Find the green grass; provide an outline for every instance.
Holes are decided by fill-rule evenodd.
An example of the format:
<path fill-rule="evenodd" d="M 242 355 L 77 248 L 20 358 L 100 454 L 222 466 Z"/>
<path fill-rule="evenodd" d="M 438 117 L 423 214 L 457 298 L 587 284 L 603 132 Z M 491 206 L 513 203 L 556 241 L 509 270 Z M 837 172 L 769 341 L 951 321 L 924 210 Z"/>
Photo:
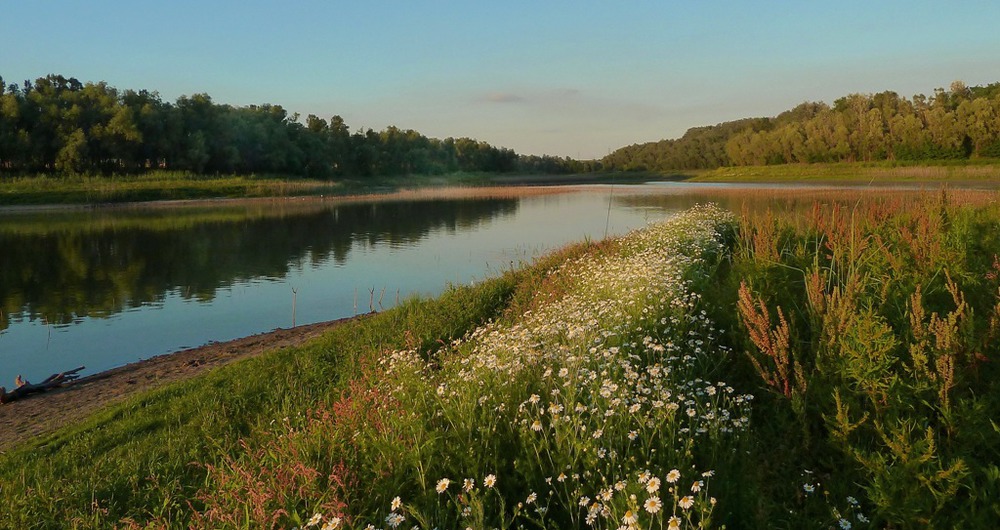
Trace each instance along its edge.
<path fill-rule="evenodd" d="M 267 354 L 130 400 L 77 425 L 16 449 L 0 458 L 0 527 L 111 527 L 129 517 L 140 527 L 250 528 L 301 525 L 315 513 L 359 527 L 405 514 L 407 525 L 495 527 L 584 528 L 590 514 L 606 528 L 634 518 L 663 526 L 675 514 L 683 527 L 726 525 L 730 527 L 987 528 L 1000 518 L 1000 366 L 1000 210 L 994 192 L 893 193 L 827 191 L 808 204 L 799 191 L 778 191 L 765 208 L 744 208 L 738 220 L 716 214 L 712 237 L 696 236 L 706 225 L 686 220 L 614 242 L 573 247 L 526 269 L 348 324 L 305 347 Z M 752 416 L 743 409 L 745 392 L 754 394 Z M 748 422 L 712 423 L 745 415 Z M 674 469 L 683 481 L 667 488 Z M 493 472 L 500 479 L 493 487 L 483 481 Z M 452 343 L 473 328 L 481 332 Z"/>
<path fill-rule="evenodd" d="M 705 172 L 691 179 L 692 182 L 788 182 L 859 183 L 932 182 L 971 182 L 975 183 L 1000 182 L 1000 161 L 993 159 L 974 159 L 957 161 L 896 162 L 791 164 L 768 166 L 746 166 L 724 167 Z"/>
<path fill-rule="evenodd" d="M 339 189 L 335 183 L 298 179 L 287 179 L 272 177 L 216 176 L 203 176 L 177 172 L 155 171 L 144 175 L 107 177 L 93 176 L 54 177 L 46 176 L 18 177 L 0 179 L 0 205 L 81 204 L 90 204 L 216 198 L 244 198 L 275 197 L 334 193 Z"/>
<path fill-rule="evenodd" d="M 405 189 L 457 186 L 491 186 L 590 182 L 610 178 L 599 175 L 554 176 L 534 175 L 499 175 L 476 172 L 458 172 L 442 175 L 425 175 L 346 177 L 326 181 L 265 175 L 257 176 L 215 176 L 166 171 L 153 171 L 144 175 L 116 176 L 82 175 L 58 177 L 41 175 L 0 178 L 0 206 L 95 204 L 224 198 L 261 198 L 272 197 L 364 195 L 390 193 Z"/>
<path fill-rule="evenodd" d="M 1000 427 L 992 420 L 1000 406 L 997 365 L 1000 324 L 1000 213 L 994 192 L 864 194 L 850 191 L 791 209 L 745 210 L 731 262 L 705 296 L 715 301 L 715 316 L 731 333 L 733 348 L 746 353 L 726 367 L 730 379 L 756 387 L 755 444 L 748 458 L 759 463 L 744 479 L 744 488 L 755 493 L 755 520 L 779 527 L 834 526 L 842 516 L 856 527 L 919 528 L 987 528 L 1000 519 Z M 849 514 L 861 511 L 870 524 Z"/>
<path fill-rule="evenodd" d="M 206 482 L 207 466 L 241 453 L 240 440 L 248 440 L 274 422 L 297 421 L 316 408 L 334 401 L 358 374 L 358 360 L 407 345 L 428 350 L 460 336 L 525 297 L 522 291 L 566 257 L 586 250 L 581 245 L 521 271 L 513 271 L 471 287 L 452 288 L 436 300 L 411 300 L 392 310 L 344 324 L 306 346 L 271 353 L 217 369 L 205 375 L 149 392 L 108 408 L 81 423 L 37 439 L 0 455 L 0 528 L 30 528 L 109 527 L 120 520 L 163 520 L 183 528 L 193 508 L 200 506 L 194 496 Z"/>
<path fill-rule="evenodd" d="M 334 395 L 355 374 L 357 355 L 401 347 L 405 336 L 412 335 L 425 347 L 462 335 L 468 328 L 497 313 L 510 297 L 514 283 L 513 274 L 472 288 L 456 289 L 433 301 L 411 301 L 391 311 L 346 324 L 306 347 L 273 353 L 222 368 L 205 376 L 157 390 L 112 407 L 79 425 L 70 427 L 7 453 L 0 461 L 0 528 L 67 528 L 71 522 L 101 521 L 105 523 L 128 517 L 143 519 L 162 516 L 177 521 L 188 508 L 186 503 L 205 479 L 206 468 L 193 463 L 214 461 L 236 449 L 238 440 L 264 422 L 301 414 Z"/>

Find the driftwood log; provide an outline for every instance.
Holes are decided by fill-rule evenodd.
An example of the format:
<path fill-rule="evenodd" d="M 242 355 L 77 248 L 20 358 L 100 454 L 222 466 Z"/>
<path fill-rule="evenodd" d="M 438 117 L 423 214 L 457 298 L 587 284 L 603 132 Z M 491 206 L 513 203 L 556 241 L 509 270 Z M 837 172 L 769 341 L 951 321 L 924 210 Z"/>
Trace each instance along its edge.
<path fill-rule="evenodd" d="M 5 387 L 0 387 L 0 404 L 8 403 L 20 399 L 29 394 L 43 392 L 50 389 L 64 386 L 72 382 L 79 377 L 77 373 L 84 369 L 84 365 L 68 371 L 51 375 L 40 383 L 34 384 L 24 379 L 19 374 L 15 380 L 16 388 L 8 393 Z"/>

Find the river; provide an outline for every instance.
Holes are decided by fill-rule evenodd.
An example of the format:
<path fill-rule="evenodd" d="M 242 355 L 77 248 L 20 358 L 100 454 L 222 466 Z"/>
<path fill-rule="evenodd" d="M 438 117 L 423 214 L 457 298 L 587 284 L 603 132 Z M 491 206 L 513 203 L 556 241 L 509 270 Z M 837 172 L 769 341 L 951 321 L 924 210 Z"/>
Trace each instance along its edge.
<path fill-rule="evenodd" d="M 10 386 L 18 373 L 34 381 L 55 372 L 85 365 L 87 374 L 212 341 L 223 341 L 284 327 L 334 319 L 390 308 L 410 295 L 434 296 L 450 285 L 476 281 L 571 242 L 623 233 L 681 208 L 629 206 L 622 198 L 649 190 L 597 188 L 568 191 L 552 189 L 495 190 L 483 192 L 452 190 L 353 200 L 293 200 L 50 210 L 0 212 L 0 385 Z"/>
<path fill-rule="evenodd" d="M 392 307 L 408 296 L 434 296 L 450 285 L 478 281 L 569 243 L 621 234 L 706 200 L 695 192 L 719 187 L 653 184 L 637 186 L 594 186 L 439 190 L 354 199 L 314 199 L 241 202 L 224 201 L 179 205 L 148 205 L 69 209 L 7 210 L 0 213 L 0 385 L 10 385 L 17 373 L 35 381 L 55 372 L 86 365 L 85 375 L 176 350 L 292 326 L 341 318 Z"/>

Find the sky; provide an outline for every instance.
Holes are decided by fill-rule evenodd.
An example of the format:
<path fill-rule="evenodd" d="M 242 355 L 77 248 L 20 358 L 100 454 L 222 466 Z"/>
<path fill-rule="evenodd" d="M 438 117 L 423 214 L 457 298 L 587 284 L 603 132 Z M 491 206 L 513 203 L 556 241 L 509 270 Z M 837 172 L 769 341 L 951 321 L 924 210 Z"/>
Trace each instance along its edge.
<path fill-rule="evenodd" d="M 689 128 L 747 117 L 773 116 L 804 101 L 827 101 L 850 94 L 892 90 L 907 98 L 961 80 L 971 86 L 1000 82 L 1000 1 L 980 1 L 780 1 L 515 1 L 242 1 L 179 0 L 152 2 L 136 0 L 19 2 L 0 0 L 0 74 L 7 84 L 57 74 L 125 89 L 157 91 L 165 101 L 207 92 L 217 104 L 276 104 L 302 116 L 342 116 L 351 130 L 396 126 L 436 138 L 469 137 L 525 154 L 599 158 L 622 146 L 680 136 Z"/>

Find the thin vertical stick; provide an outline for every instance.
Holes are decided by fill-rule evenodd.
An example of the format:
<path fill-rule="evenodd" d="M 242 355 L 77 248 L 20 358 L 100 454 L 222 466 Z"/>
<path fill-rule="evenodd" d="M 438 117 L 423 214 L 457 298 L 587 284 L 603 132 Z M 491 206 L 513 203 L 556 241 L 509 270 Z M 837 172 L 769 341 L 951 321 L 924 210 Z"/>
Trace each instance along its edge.
<path fill-rule="evenodd" d="M 604 239 L 607 239 L 610 221 L 610 217 L 611 213 L 613 199 L 614 183 L 614 173 L 612 173 L 612 177 L 609 196 L 609 201 L 607 214 L 606 223 L 604 234 Z"/>
<path fill-rule="evenodd" d="M 383 310 L 382 301 L 385 293 L 386 287 L 384 286 L 380 294 L 380 297 L 378 303 L 380 311 Z"/>
<path fill-rule="evenodd" d="M 297 294 L 297 290 L 294 288 L 292 288 L 293 295 L 292 314 L 292 328 L 296 327 L 296 310 Z"/>

